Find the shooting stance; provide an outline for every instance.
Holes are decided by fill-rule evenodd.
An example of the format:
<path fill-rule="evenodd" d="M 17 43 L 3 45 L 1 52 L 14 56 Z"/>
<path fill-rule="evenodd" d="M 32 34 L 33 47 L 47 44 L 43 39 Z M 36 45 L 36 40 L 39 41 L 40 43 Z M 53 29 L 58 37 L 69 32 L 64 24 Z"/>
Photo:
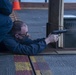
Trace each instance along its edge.
<path fill-rule="evenodd" d="M 5 38 L 2 42 L 3 44 L 3 48 L 4 48 L 15 53 L 22 54 L 32 55 L 37 54 L 43 51 L 49 43 L 57 42 L 58 40 L 58 35 L 56 34 L 49 34 L 47 38 L 42 38 L 34 40 L 31 40 L 29 37 L 28 31 L 28 27 L 24 22 L 20 21 L 14 21 L 13 24 L 12 30 L 10 32 Z"/>

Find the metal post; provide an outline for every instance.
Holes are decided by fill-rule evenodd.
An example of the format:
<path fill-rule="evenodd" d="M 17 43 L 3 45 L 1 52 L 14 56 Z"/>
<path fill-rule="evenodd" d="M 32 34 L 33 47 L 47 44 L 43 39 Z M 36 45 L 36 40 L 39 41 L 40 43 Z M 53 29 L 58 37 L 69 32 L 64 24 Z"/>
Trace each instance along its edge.
<path fill-rule="evenodd" d="M 48 17 L 48 22 L 46 27 L 47 29 L 46 28 L 47 33 L 46 31 L 46 36 L 48 36 L 48 34 L 54 30 L 60 29 L 59 25 L 60 26 L 63 26 L 63 18 L 62 20 L 63 16 L 63 0 L 49 0 L 49 4 Z"/>

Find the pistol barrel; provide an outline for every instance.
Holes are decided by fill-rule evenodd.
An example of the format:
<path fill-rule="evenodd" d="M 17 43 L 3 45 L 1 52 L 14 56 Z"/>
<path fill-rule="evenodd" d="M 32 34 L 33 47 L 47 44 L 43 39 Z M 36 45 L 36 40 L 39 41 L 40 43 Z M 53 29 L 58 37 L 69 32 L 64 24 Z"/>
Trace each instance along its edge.
<path fill-rule="evenodd" d="M 68 31 L 66 30 L 54 30 L 53 32 L 52 30 L 52 34 L 57 34 L 66 33 Z"/>

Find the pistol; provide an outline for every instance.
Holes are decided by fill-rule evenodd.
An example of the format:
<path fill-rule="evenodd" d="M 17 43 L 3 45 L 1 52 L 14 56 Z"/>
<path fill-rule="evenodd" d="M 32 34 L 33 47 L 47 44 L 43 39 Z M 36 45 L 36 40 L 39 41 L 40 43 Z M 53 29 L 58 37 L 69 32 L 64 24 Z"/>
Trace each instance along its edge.
<path fill-rule="evenodd" d="M 54 32 L 53 30 L 51 34 L 57 34 L 66 33 L 68 31 L 66 30 L 54 30 Z"/>

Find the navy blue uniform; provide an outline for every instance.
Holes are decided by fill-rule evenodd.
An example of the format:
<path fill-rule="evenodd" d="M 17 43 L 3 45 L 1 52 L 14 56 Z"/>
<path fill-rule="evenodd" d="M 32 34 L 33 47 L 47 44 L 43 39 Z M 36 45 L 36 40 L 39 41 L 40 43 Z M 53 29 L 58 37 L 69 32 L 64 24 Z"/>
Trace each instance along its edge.
<path fill-rule="evenodd" d="M 17 40 L 11 35 L 9 33 L 3 41 L 4 45 L 8 48 L 7 49 L 15 53 L 21 54 L 32 55 L 37 54 L 43 51 L 46 47 L 46 43 L 44 38 L 35 40 L 32 40 L 28 38 L 26 38 L 23 40 Z"/>
<path fill-rule="evenodd" d="M 12 5 L 9 0 L 0 0 L 0 42 L 1 42 L 8 32 L 11 30 L 12 26 L 12 21 L 10 17 L 9 16 L 12 12 Z"/>
<path fill-rule="evenodd" d="M 12 5 L 9 0 L 0 0 L 0 14 L 6 15 L 9 16 L 12 12 Z"/>

